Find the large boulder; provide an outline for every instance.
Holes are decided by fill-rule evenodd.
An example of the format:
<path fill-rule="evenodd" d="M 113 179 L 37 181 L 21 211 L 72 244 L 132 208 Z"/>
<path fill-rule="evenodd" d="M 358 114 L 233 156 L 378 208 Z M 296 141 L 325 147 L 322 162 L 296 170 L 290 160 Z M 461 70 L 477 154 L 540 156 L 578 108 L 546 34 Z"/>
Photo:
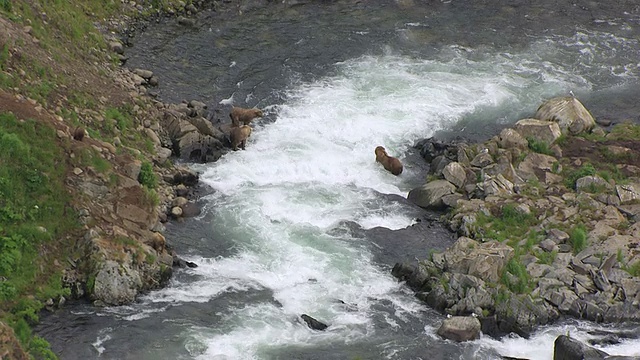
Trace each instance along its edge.
<path fill-rule="evenodd" d="M 467 274 L 475 276 L 486 281 L 494 282 L 498 282 L 503 268 L 514 255 L 514 250 L 509 246 L 496 241 L 491 241 L 484 243 L 480 243 L 472 239 L 465 237 L 460 237 L 453 246 L 444 252 L 444 266 L 445 270 L 455 273 Z"/>
<path fill-rule="evenodd" d="M 610 355 L 605 352 L 586 345 L 579 341 L 571 338 L 565 335 L 559 335 L 554 342 L 554 360 L 599 360 L 607 358 Z"/>
<path fill-rule="evenodd" d="M 449 318 L 445 319 L 437 331 L 437 334 L 446 339 L 460 342 L 478 339 L 480 337 L 481 327 L 480 321 L 476 317 L 454 316 Z"/>
<path fill-rule="evenodd" d="M 511 128 L 506 128 L 501 131 L 498 138 L 500 147 L 507 149 L 511 148 L 528 149 L 528 141 L 519 133 L 515 130 Z"/>
<path fill-rule="evenodd" d="M 508 195 L 513 194 L 514 187 L 513 183 L 505 178 L 502 174 L 497 174 L 499 175 L 493 177 L 489 176 L 485 176 L 485 179 L 482 186 L 485 196 L 500 195 Z"/>
<path fill-rule="evenodd" d="M 530 153 L 525 158 L 517 167 L 518 173 L 521 177 L 528 180 L 531 179 L 544 180 L 547 173 L 558 172 L 562 171 L 562 167 L 560 166 L 558 161 L 555 157 L 548 155 L 536 153 Z"/>
<path fill-rule="evenodd" d="M 590 176 L 585 176 L 578 179 L 577 180 L 575 185 L 578 192 L 586 191 L 588 192 L 597 191 L 597 189 L 601 189 L 612 190 L 614 185 L 612 185 L 604 179 L 598 175 L 588 175 Z"/>
<path fill-rule="evenodd" d="M 620 200 L 621 204 L 636 203 L 640 198 L 640 184 L 636 183 L 630 184 L 624 184 L 616 186 L 616 192 Z"/>
<path fill-rule="evenodd" d="M 558 124 L 554 122 L 535 119 L 522 119 L 515 123 L 515 130 L 526 139 L 530 138 L 550 144 L 560 137 L 562 133 Z"/>
<path fill-rule="evenodd" d="M 444 167 L 443 174 L 445 179 L 453 184 L 458 188 L 462 188 L 465 184 L 467 179 L 467 174 L 465 170 L 461 164 L 457 162 L 451 162 Z"/>
<path fill-rule="evenodd" d="M 456 189 L 456 186 L 445 180 L 435 180 L 413 189 L 408 194 L 407 199 L 417 205 L 424 208 L 439 209 L 443 208 L 444 204 L 442 198 L 447 195 L 454 193 Z"/>
<path fill-rule="evenodd" d="M 559 312 L 544 300 L 540 299 L 534 300 L 530 295 L 517 295 L 513 294 L 504 301 L 497 302 L 495 311 L 498 319 L 498 329 L 506 333 L 513 332 L 524 337 L 528 337 L 535 329 L 541 325 L 549 324 L 559 318 Z"/>
<path fill-rule="evenodd" d="M 571 96 L 566 97 L 557 97 L 546 101 L 539 107 L 534 118 L 545 121 L 552 121 L 557 123 L 563 133 L 568 132 L 572 134 L 577 134 L 588 131 L 595 127 L 596 123 L 594 118 L 579 100 Z"/>
<path fill-rule="evenodd" d="M 177 157 L 187 160 L 200 162 L 215 161 L 223 154 L 221 152 L 224 147 L 222 141 L 215 137 L 210 135 L 203 134 L 197 126 L 188 121 L 186 115 L 181 112 L 180 108 L 166 110 L 163 118 L 164 126 L 168 133 L 173 145 L 173 150 Z M 205 132 L 212 133 L 219 137 L 223 136 L 215 130 L 211 130 L 204 122 L 196 122 Z"/>
<path fill-rule="evenodd" d="M 121 266 L 118 262 L 111 260 L 106 260 L 95 276 L 94 285 L 92 295 L 93 299 L 101 301 L 109 305 L 119 305 L 131 303 L 134 301 L 139 291 L 142 287 L 142 281 L 139 273 L 127 266 Z"/>

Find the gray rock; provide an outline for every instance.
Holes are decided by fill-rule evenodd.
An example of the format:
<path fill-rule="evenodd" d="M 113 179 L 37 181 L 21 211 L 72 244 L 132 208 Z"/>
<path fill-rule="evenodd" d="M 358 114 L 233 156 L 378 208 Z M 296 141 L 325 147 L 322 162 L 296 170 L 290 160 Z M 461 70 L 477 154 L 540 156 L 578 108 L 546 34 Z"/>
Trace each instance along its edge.
<path fill-rule="evenodd" d="M 452 162 L 447 164 L 443 170 L 443 174 L 445 179 L 453 184 L 458 188 L 462 188 L 465 185 L 467 176 L 465 170 L 461 164 L 457 162 Z"/>
<path fill-rule="evenodd" d="M 513 148 L 528 149 L 528 141 L 518 132 L 511 128 L 504 128 L 499 135 L 499 145 L 503 148 Z"/>
<path fill-rule="evenodd" d="M 615 188 L 618 196 L 620 200 L 621 204 L 627 204 L 637 202 L 638 199 L 640 199 L 640 185 L 636 184 L 627 184 L 623 185 L 617 185 Z"/>
<path fill-rule="evenodd" d="M 176 206 L 171 209 L 171 215 L 177 218 L 181 217 L 183 213 L 183 211 L 181 207 Z"/>
<path fill-rule="evenodd" d="M 128 177 L 137 181 L 141 170 L 142 163 L 140 160 L 134 159 L 133 160 L 123 165 L 123 173 Z"/>
<path fill-rule="evenodd" d="M 161 141 L 159 137 L 155 131 L 149 128 L 146 128 L 143 130 L 147 136 L 152 142 L 155 146 L 160 146 L 162 145 Z"/>
<path fill-rule="evenodd" d="M 482 151 L 474 157 L 470 162 L 471 166 L 482 168 L 491 164 L 495 162 L 494 161 L 491 155 L 488 151 Z"/>
<path fill-rule="evenodd" d="M 558 163 L 558 160 L 554 157 L 548 155 L 536 153 L 530 153 L 525 158 L 518 166 L 518 173 L 522 178 L 531 179 L 543 180 L 545 173 L 552 172 L 554 168 L 554 164 Z M 561 166 L 557 169 L 561 172 Z"/>
<path fill-rule="evenodd" d="M 446 180 L 436 180 L 425 184 L 420 187 L 412 189 L 409 193 L 407 199 L 413 203 L 423 208 L 440 209 L 445 207 L 441 197 L 455 193 L 455 186 Z"/>
<path fill-rule="evenodd" d="M 121 55 L 124 54 L 124 49 L 123 44 L 117 41 L 113 41 L 109 43 L 109 48 L 114 52 Z"/>
<path fill-rule="evenodd" d="M 550 239 L 546 239 L 542 241 L 541 241 L 539 245 L 540 248 L 547 252 L 558 251 L 559 249 L 558 245 L 552 240 Z"/>
<path fill-rule="evenodd" d="M 590 275 L 590 274 L 592 270 L 593 269 L 591 265 L 585 264 L 580 260 L 573 258 L 571 261 L 570 266 L 573 271 L 580 275 Z"/>
<path fill-rule="evenodd" d="M 606 310 L 592 302 L 585 300 L 579 299 L 574 301 L 569 310 L 570 314 L 575 317 L 592 321 L 601 322 L 604 320 L 604 317 Z"/>
<path fill-rule="evenodd" d="M 522 336 L 527 337 L 537 326 L 551 323 L 559 317 L 558 311 L 542 299 L 535 301 L 529 296 L 523 295 L 518 296 L 514 294 L 505 301 L 496 304 L 496 314 L 499 321 L 499 329 L 505 332 L 514 332 Z"/>
<path fill-rule="evenodd" d="M 565 335 L 559 335 L 554 342 L 554 360 L 593 360 L 606 359 L 609 355 L 608 353 L 589 346 L 577 340 L 571 338 Z"/>
<path fill-rule="evenodd" d="M 465 197 L 461 194 L 457 193 L 452 193 L 454 194 L 447 195 L 442 197 L 443 204 L 448 207 L 455 207 L 457 206 L 458 200 L 462 199 Z"/>
<path fill-rule="evenodd" d="M 120 264 L 116 261 L 110 260 L 106 260 L 95 276 L 94 287 L 92 294 L 93 299 L 102 301 L 109 305 L 120 305 L 130 303 L 134 301 L 139 289 L 142 288 L 142 281 L 139 273 L 130 268 L 129 264 Z"/>
<path fill-rule="evenodd" d="M 549 121 L 544 121 L 537 119 L 523 119 L 516 122 L 515 126 L 515 130 L 525 138 L 525 139 L 530 138 L 550 144 L 554 142 L 562 133 L 560 128 L 557 123 Z"/>
<path fill-rule="evenodd" d="M 314 330 L 318 330 L 321 331 L 325 330 L 328 326 L 328 325 L 322 322 L 321 322 L 310 316 L 302 313 L 301 317 L 305 322 L 308 326 L 310 328 Z"/>
<path fill-rule="evenodd" d="M 429 169 L 430 173 L 437 176 L 442 176 L 444 168 L 451 162 L 452 162 L 450 159 L 443 155 L 438 155 L 440 156 L 437 156 L 431 161 Z"/>
<path fill-rule="evenodd" d="M 509 194 L 513 194 L 514 185 L 501 174 L 496 175 L 498 176 L 492 177 L 487 176 L 483 184 L 483 189 L 486 196 L 500 195 Z"/>
<path fill-rule="evenodd" d="M 601 177 L 597 175 L 590 176 L 586 176 L 579 178 L 576 182 L 576 189 L 578 192 L 585 191 L 589 192 L 590 189 L 601 187 L 607 190 L 611 190 L 613 186 Z"/>
<path fill-rule="evenodd" d="M 497 282 L 500 278 L 503 268 L 509 260 L 513 257 L 514 251 L 511 247 L 496 241 L 481 243 L 466 237 L 460 237 L 453 246 L 444 252 L 445 264 L 445 269 L 450 272 L 464 274 L 472 275 L 484 280 L 493 282 Z"/>
<path fill-rule="evenodd" d="M 160 164 L 164 164 L 169 158 L 172 154 L 172 150 L 162 147 L 158 147 L 160 148 L 156 148 L 156 154 L 154 160 L 155 158 L 156 163 Z"/>
<path fill-rule="evenodd" d="M 188 18 L 181 16 L 179 17 L 178 18 L 178 22 L 180 25 L 194 27 L 196 24 L 196 20 L 194 19 Z"/>
<path fill-rule="evenodd" d="M 453 316 L 444 320 L 442 324 L 437 331 L 437 334 L 447 339 L 460 342 L 478 339 L 480 337 L 481 327 L 480 321 L 474 317 Z"/>
<path fill-rule="evenodd" d="M 133 73 L 147 80 L 153 77 L 153 72 L 149 70 L 146 70 L 137 68 L 133 70 Z"/>
<path fill-rule="evenodd" d="M 565 241 L 569 239 L 570 236 L 565 232 L 557 229 L 551 229 L 547 231 L 547 236 L 558 244 L 564 243 Z"/>
<path fill-rule="evenodd" d="M 553 121 L 557 123 L 562 132 L 569 132 L 572 134 L 577 134 L 589 131 L 596 126 L 594 118 L 590 113 L 578 99 L 572 96 L 560 97 L 553 98 L 543 103 L 538 109 L 534 117 L 541 120 L 548 121 Z"/>

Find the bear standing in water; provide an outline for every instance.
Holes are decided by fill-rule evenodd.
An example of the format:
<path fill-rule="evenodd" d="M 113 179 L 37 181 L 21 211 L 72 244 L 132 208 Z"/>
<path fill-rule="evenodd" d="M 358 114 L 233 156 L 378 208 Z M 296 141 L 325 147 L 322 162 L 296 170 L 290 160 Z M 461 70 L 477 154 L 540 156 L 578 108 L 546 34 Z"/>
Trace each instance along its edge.
<path fill-rule="evenodd" d="M 243 125 L 241 126 L 231 127 L 230 138 L 231 144 L 233 151 L 238 150 L 238 144 L 244 151 L 245 147 L 247 138 L 251 135 L 252 129 L 249 125 Z"/>
<path fill-rule="evenodd" d="M 375 148 L 376 161 L 382 164 L 384 168 L 396 176 L 401 174 L 403 170 L 403 166 L 401 162 L 397 158 L 389 156 L 386 152 L 385 147 L 379 146 Z"/>
<path fill-rule="evenodd" d="M 233 107 L 230 113 L 230 117 L 232 122 L 232 126 L 249 125 L 253 119 L 263 116 L 263 111 L 259 109 L 255 108 L 248 109 L 237 107 Z"/>

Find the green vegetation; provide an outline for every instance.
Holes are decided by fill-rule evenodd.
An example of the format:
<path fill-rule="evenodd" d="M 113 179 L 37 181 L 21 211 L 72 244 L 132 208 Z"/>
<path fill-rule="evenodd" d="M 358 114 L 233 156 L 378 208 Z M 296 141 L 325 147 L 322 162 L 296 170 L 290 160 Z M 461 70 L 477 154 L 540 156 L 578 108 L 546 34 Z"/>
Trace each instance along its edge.
<path fill-rule="evenodd" d="M 64 235 L 79 227 L 73 209 L 68 206 L 70 199 L 64 184 L 67 165 L 60 160 L 67 158 L 62 147 L 54 145 L 56 141 L 55 131 L 50 127 L 33 120 L 20 121 L 12 114 L 0 112 L 0 276 L 7 279 L 0 284 L 0 312 L 2 319 L 12 326 L 23 345 L 32 355 L 44 358 L 55 358 L 42 338 L 33 337 L 29 326 L 38 321 L 38 313 L 46 299 L 69 295 L 69 290 L 62 287 L 61 274 L 54 266 L 51 257 L 70 248 L 65 245 Z"/>
<path fill-rule="evenodd" d="M 636 261 L 636 262 L 630 265 L 627 266 L 626 265 L 624 269 L 631 275 L 635 277 L 640 277 L 640 261 Z"/>
<path fill-rule="evenodd" d="M 549 252 L 543 251 L 539 251 L 535 254 L 538 259 L 538 263 L 543 264 L 552 265 L 555 260 L 557 256 L 558 252 L 554 250 L 555 251 Z"/>
<path fill-rule="evenodd" d="M 105 159 L 101 155 L 98 151 L 92 148 L 82 148 L 77 153 L 77 161 L 79 166 L 84 167 L 90 167 L 94 168 L 98 172 L 104 174 L 108 172 L 111 168 L 111 164 Z"/>
<path fill-rule="evenodd" d="M 603 142 L 607 140 L 608 139 L 604 136 L 600 134 L 596 133 L 591 133 L 583 132 L 576 136 L 580 137 L 593 142 Z"/>
<path fill-rule="evenodd" d="M 515 293 L 521 294 L 530 292 L 532 289 L 533 283 L 531 278 L 524 265 L 518 260 L 518 256 L 514 256 L 506 265 L 501 280 L 504 285 L 511 291 Z"/>
<path fill-rule="evenodd" d="M 590 163 L 586 163 L 577 169 L 566 169 L 563 171 L 565 179 L 565 184 L 567 187 L 576 190 L 576 181 L 584 176 L 588 176 L 595 175 L 597 172 L 596 168 Z"/>
<path fill-rule="evenodd" d="M 607 138 L 613 140 L 630 140 L 637 141 L 640 137 L 640 125 L 635 124 L 630 121 L 617 124 L 612 128 Z"/>
<path fill-rule="evenodd" d="M 587 232 L 586 228 L 583 224 L 579 224 L 573 228 L 570 234 L 569 242 L 573 248 L 574 254 L 576 254 L 583 250 L 587 247 Z"/>
<path fill-rule="evenodd" d="M 547 142 L 534 139 L 535 138 L 527 138 L 528 144 L 529 149 L 530 149 L 535 152 L 552 156 L 554 155 L 553 151 L 549 148 L 549 144 Z"/>
<path fill-rule="evenodd" d="M 12 11 L 12 5 L 11 0 L 0 0 L 0 11 L 9 13 L 10 12 Z"/>
<path fill-rule="evenodd" d="M 504 241 L 510 239 L 521 239 L 528 233 L 530 228 L 538 224 L 538 220 L 533 212 L 527 214 L 518 210 L 514 204 L 505 204 L 502 208 L 499 216 L 488 216 L 481 212 L 477 216 L 477 228 L 484 232 L 481 237 L 484 239 L 494 239 L 500 241 Z"/>
<path fill-rule="evenodd" d="M 153 167 L 151 163 L 147 161 L 144 161 L 141 166 L 140 175 L 139 173 L 138 181 L 145 187 L 149 189 L 154 189 L 157 185 L 157 178 L 153 170 Z"/>

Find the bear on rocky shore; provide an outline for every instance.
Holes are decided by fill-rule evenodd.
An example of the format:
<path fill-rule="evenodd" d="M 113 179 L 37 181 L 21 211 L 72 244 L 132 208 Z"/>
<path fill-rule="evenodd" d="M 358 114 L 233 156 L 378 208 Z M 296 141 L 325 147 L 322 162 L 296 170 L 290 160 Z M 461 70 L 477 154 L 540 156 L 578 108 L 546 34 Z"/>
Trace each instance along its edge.
<path fill-rule="evenodd" d="M 403 166 L 399 159 L 389 156 L 386 152 L 386 148 L 379 146 L 375 148 L 376 161 L 382 164 L 384 168 L 396 176 L 401 174 L 403 170 Z"/>
<path fill-rule="evenodd" d="M 74 139 L 78 141 L 82 141 L 85 135 L 85 130 L 83 127 L 79 126 L 75 128 L 72 135 Z"/>
<path fill-rule="evenodd" d="M 249 125 L 243 125 L 241 126 L 236 126 L 231 128 L 230 135 L 231 146 L 234 151 L 237 150 L 239 145 L 244 151 L 245 147 L 247 138 L 251 135 L 252 129 Z"/>
<path fill-rule="evenodd" d="M 255 108 L 248 109 L 244 108 L 236 107 L 232 107 L 230 114 L 230 117 L 232 122 L 232 126 L 236 127 L 241 125 L 249 125 L 253 119 L 258 118 L 263 116 L 263 111 L 259 109 Z"/>

